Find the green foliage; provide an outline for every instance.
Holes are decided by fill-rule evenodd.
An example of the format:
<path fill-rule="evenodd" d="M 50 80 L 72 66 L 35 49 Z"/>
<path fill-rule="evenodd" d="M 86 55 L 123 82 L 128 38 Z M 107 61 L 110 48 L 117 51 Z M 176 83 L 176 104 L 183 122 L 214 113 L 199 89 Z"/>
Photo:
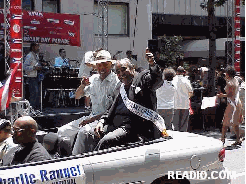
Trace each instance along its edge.
<path fill-rule="evenodd" d="M 182 47 L 180 45 L 180 41 L 181 41 L 184 39 L 180 36 L 175 36 L 167 38 L 166 35 L 159 37 L 160 41 L 161 39 L 160 55 L 160 59 L 165 61 L 167 62 L 167 66 L 172 66 L 176 65 L 177 58 L 178 59 L 183 59 L 184 56 L 183 53 L 180 52 Z"/>
<path fill-rule="evenodd" d="M 214 6 L 217 7 L 224 6 L 226 2 L 227 1 L 229 0 L 214 0 Z M 205 1 L 200 4 L 200 5 L 202 9 L 207 9 L 208 5 L 208 0 L 203 0 Z M 241 0 L 242 5 L 245 6 L 245 0 Z"/>
<path fill-rule="evenodd" d="M 215 0 L 214 5 L 216 6 L 214 7 L 224 6 L 224 4 L 225 4 L 227 0 Z"/>

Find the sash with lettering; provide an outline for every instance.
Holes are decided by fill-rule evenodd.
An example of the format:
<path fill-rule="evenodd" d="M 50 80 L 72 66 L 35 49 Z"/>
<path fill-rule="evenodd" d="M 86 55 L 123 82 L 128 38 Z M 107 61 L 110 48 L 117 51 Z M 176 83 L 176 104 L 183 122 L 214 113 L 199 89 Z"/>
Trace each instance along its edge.
<path fill-rule="evenodd" d="M 163 137 L 167 137 L 168 135 L 166 131 L 166 128 L 164 120 L 158 113 L 141 105 L 134 102 L 130 100 L 127 96 L 126 92 L 124 88 L 124 85 L 123 82 L 120 88 L 120 93 L 124 103 L 128 110 L 129 110 L 135 114 L 145 119 L 153 122 L 160 131 Z"/>

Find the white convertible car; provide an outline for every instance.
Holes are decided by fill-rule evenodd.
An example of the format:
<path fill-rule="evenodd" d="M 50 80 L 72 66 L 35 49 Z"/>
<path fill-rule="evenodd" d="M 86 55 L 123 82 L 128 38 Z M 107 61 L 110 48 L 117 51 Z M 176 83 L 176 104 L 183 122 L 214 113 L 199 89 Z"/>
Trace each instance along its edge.
<path fill-rule="evenodd" d="M 0 168 L 0 184 L 36 184 L 40 183 L 57 184 L 64 184 L 105 183 L 109 184 L 116 183 L 132 183 L 173 184 L 180 183 L 184 184 L 189 183 L 219 183 L 230 183 L 230 180 L 226 179 L 222 180 L 218 179 L 219 172 L 223 171 L 223 162 L 225 155 L 225 151 L 223 148 L 222 142 L 213 138 L 186 132 L 168 131 L 170 137 L 166 138 L 162 138 L 148 142 L 139 142 L 88 153 L 81 155 L 41 162 L 32 163 Z"/>

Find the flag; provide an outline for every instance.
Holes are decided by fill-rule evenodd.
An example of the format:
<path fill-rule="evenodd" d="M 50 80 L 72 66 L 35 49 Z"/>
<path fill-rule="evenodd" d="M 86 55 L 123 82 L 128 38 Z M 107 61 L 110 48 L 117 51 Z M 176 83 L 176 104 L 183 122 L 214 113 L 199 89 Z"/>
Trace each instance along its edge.
<path fill-rule="evenodd" d="M 4 110 L 9 107 L 9 104 L 11 100 L 13 90 L 13 86 L 15 81 L 15 75 L 19 66 L 19 65 L 20 64 L 16 65 L 14 69 L 12 70 L 10 75 L 8 76 L 6 80 L 2 85 L 0 88 L 0 111 Z"/>

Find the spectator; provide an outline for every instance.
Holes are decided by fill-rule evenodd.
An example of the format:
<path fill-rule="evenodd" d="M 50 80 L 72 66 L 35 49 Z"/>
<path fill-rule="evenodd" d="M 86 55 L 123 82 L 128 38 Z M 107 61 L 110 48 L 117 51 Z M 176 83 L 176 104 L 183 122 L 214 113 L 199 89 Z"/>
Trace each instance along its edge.
<path fill-rule="evenodd" d="M 66 58 L 66 52 L 64 48 L 60 48 L 62 49 L 59 49 L 59 53 L 60 57 L 55 58 L 55 65 L 53 66 L 58 67 L 70 67 L 70 62 L 68 58 Z"/>
<path fill-rule="evenodd" d="M 79 126 L 83 126 L 89 124 L 85 127 L 81 128 L 81 131 L 89 129 L 96 123 L 91 123 L 96 120 L 111 106 L 116 95 L 114 91 L 120 83 L 119 79 L 118 79 L 116 74 L 111 71 L 112 65 L 112 61 L 111 56 L 109 52 L 104 50 L 102 50 L 97 53 L 97 57 L 96 66 L 98 73 L 93 75 L 93 79 L 90 84 L 88 77 L 82 77 L 81 85 L 77 89 L 75 94 L 75 98 L 79 99 L 83 96 L 89 96 L 91 100 L 92 105 L 92 109 L 91 114 L 87 117 L 83 117 L 77 120 L 71 122 L 63 126 L 58 129 L 58 133 L 59 137 L 69 137 L 71 140 L 71 144 L 73 144 L 74 139 L 80 128 Z"/>
<path fill-rule="evenodd" d="M 227 97 L 227 106 L 224 115 L 222 129 L 222 133 L 221 140 L 224 144 L 225 142 L 225 138 L 228 127 L 232 126 L 236 135 L 236 139 L 235 143 L 231 144 L 234 146 L 239 145 L 241 145 L 242 141 L 240 139 L 239 124 L 241 123 L 240 121 L 242 117 L 242 106 L 241 102 L 239 98 L 239 83 L 237 79 L 235 78 L 236 74 L 235 68 L 231 66 L 227 66 L 225 76 L 227 84 L 226 82 L 225 92 L 227 93 L 221 93 L 216 95 L 220 98 L 223 97 Z"/>
<path fill-rule="evenodd" d="M 40 82 L 38 76 L 38 70 L 39 72 L 42 68 L 41 63 L 40 65 L 38 56 L 39 50 L 39 44 L 34 42 L 30 44 L 30 51 L 26 57 L 25 58 L 25 62 L 24 60 L 23 67 L 24 71 L 27 76 L 27 81 L 29 88 L 30 97 L 29 99 L 31 106 L 35 109 L 40 109 L 41 94 L 40 93 Z"/>
<path fill-rule="evenodd" d="M 157 109 L 158 113 L 162 116 L 165 121 L 167 131 L 168 130 L 172 130 L 173 125 L 172 124 L 174 112 L 174 100 L 175 88 L 173 84 L 172 83 L 173 78 L 175 77 L 176 73 L 173 68 L 167 68 L 163 70 L 164 82 L 162 86 L 156 90 L 157 98 Z"/>
<path fill-rule="evenodd" d="M 96 65 L 92 64 L 91 64 L 94 58 L 93 53 L 94 55 L 93 51 L 90 51 L 86 52 L 80 66 L 78 77 L 81 78 L 84 76 L 91 76 L 89 77 L 89 81 L 91 84 L 94 77 L 91 77 L 92 75 L 97 73 L 96 69 Z M 86 96 L 84 100 L 85 104 L 85 108 L 87 109 L 90 109 L 91 105 L 90 98 L 88 95 L 87 98 Z M 81 97 L 77 98 L 80 99 L 80 98 Z"/>
<path fill-rule="evenodd" d="M 153 58 L 153 54 L 147 53 L 148 57 L 148 61 L 150 65 L 150 70 L 146 70 L 140 73 L 136 73 L 133 65 L 128 59 L 124 59 L 117 61 L 115 66 L 116 72 L 119 78 L 123 84 L 121 86 L 120 92 L 114 102 L 109 111 L 107 111 L 99 121 L 94 131 L 89 134 L 87 138 L 83 140 L 82 144 L 79 146 L 89 145 L 93 147 L 97 144 L 96 149 L 103 149 L 109 147 L 118 145 L 123 144 L 130 141 L 135 141 L 139 135 L 147 139 L 152 139 L 161 135 L 159 134 L 156 135 L 155 128 L 152 122 L 143 118 L 140 113 L 136 112 L 127 105 L 126 101 L 130 103 L 131 102 L 137 106 L 140 104 L 144 107 L 149 109 L 156 110 L 156 97 L 155 92 L 157 88 L 161 86 L 162 80 L 162 74 L 160 69 L 158 65 L 154 62 Z M 125 98 L 129 95 L 129 99 Z"/>
<path fill-rule="evenodd" d="M 9 120 L 4 119 L 0 119 L 0 165 L 2 164 L 2 160 L 4 155 L 12 148 L 16 146 L 17 146 L 17 145 L 13 143 L 13 141 L 11 133 L 12 133 L 11 130 L 11 124 Z"/>
<path fill-rule="evenodd" d="M 18 144 L 18 146 L 11 149 L 3 158 L 3 165 L 5 166 L 9 165 L 13 165 L 32 162 L 41 161 L 48 160 L 46 159 L 51 159 L 51 157 L 44 147 L 38 142 L 36 138 L 36 134 L 38 127 L 37 123 L 36 122 L 32 117 L 28 116 L 24 116 L 19 118 L 14 122 L 13 129 L 13 142 L 17 144 Z"/>
<path fill-rule="evenodd" d="M 130 60 L 133 65 L 134 65 L 135 69 L 138 68 L 137 62 L 137 58 L 136 58 L 132 55 L 132 51 L 131 50 L 127 50 L 126 53 L 127 58 Z"/>
<path fill-rule="evenodd" d="M 227 101 L 226 97 L 220 97 L 222 98 L 218 98 L 218 104 L 216 108 L 216 123 L 220 124 L 216 127 L 219 127 L 221 131 L 222 126 L 222 122 L 225 110 L 227 105 Z M 217 94 L 223 93 L 223 94 L 227 93 L 225 91 L 226 81 L 224 72 L 225 72 L 224 68 L 221 68 L 217 76 L 216 83 L 217 90 Z"/>
<path fill-rule="evenodd" d="M 189 108 L 190 98 L 193 94 L 193 90 L 190 81 L 185 76 L 184 78 L 185 71 L 183 67 L 179 66 L 177 69 L 177 74 L 173 79 L 173 84 L 176 90 L 176 92 L 174 98 L 174 109 L 175 107 L 173 122 L 174 128 L 175 129 L 173 130 L 186 132 L 188 130 L 189 112 Z"/>
<path fill-rule="evenodd" d="M 95 65 L 92 65 L 91 62 L 92 62 L 94 57 L 93 55 L 93 51 L 87 51 L 84 55 L 83 59 L 80 65 L 78 77 L 81 78 L 84 76 L 88 76 L 90 75 L 90 71 L 95 68 Z"/>
<path fill-rule="evenodd" d="M 201 80 L 201 86 L 205 87 L 206 88 L 208 84 L 208 73 L 209 69 L 206 67 L 202 67 L 200 68 L 201 70 L 201 78 L 202 82 Z"/>

